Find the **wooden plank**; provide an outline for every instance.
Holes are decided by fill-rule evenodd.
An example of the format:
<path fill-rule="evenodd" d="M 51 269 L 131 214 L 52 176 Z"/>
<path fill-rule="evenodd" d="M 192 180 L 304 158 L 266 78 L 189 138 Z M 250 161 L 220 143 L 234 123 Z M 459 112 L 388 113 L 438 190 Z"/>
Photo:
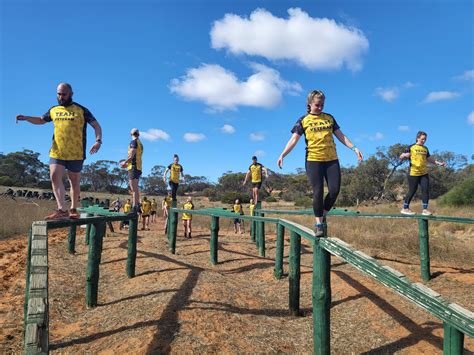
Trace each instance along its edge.
<path fill-rule="evenodd" d="M 43 289 L 47 289 L 48 285 L 48 277 L 47 273 L 45 274 L 31 274 L 30 277 L 30 291 L 32 290 Z"/>
<path fill-rule="evenodd" d="M 32 249 L 41 250 L 46 250 L 47 248 L 47 240 L 45 239 L 37 239 L 33 238 L 32 243 Z"/>
<path fill-rule="evenodd" d="M 32 320 L 32 317 L 44 317 L 44 315 L 47 309 L 47 302 L 45 298 L 30 298 L 28 305 L 28 321 Z"/>
<path fill-rule="evenodd" d="M 27 346 L 30 345 L 37 345 L 38 343 L 38 328 L 39 328 L 38 324 L 32 323 L 26 325 L 25 336 L 25 343 Z"/>
<path fill-rule="evenodd" d="M 47 222 L 45 221 L 37 221 L 33 223 L 32 228 L 33 236 L 37 235 L 46 236 L 47 234 Z"/>
<path fill-rule="evenodd" d="M 48 266 L 47 255 L 33 255 L 31 258 L 31 266 L 41 266 L 46 267 Z"/>

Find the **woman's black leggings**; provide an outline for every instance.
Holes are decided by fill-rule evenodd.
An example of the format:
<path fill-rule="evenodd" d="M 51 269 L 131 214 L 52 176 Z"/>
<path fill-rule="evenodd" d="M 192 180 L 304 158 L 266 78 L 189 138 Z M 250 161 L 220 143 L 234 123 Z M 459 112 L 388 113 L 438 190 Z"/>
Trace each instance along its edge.
<path fill-rule="evenodd" d="M 426 174 L 421 176 L 412 176 L 408 175 L 408 181 L 409 189 L 405 198 L 405 206 L 409 206 L 410 203 L 417 190 L 419 184 L 421 186 L 422 200 L 423 204 L 428 204 L 429 198 L 429 176 L 430 175 Z"/>
<path fill-rule="evenodd" d="M 313 189 L 313 209 L 315 217 L 323 217 L 323 210 L 329 211 L 333 206 L 339 193 L 341 184 L 341 174 L 339 162 L 337 159 L 332 161 L 323 162 L 307 161 L 306 164 L 306 171 L 308 179 Z M 326 180 L 329 191 L 323 201 L 324 188 L 324 180 Z"/>
<path fill-rule="evenodd" d="M 177 192 L 179 185 L 178 183 L 175 183 L 171 181 L 170 180 L 169 185 L 171 188 L 172 196 L 172 200 L 175 201 L 177 200 Z"/>

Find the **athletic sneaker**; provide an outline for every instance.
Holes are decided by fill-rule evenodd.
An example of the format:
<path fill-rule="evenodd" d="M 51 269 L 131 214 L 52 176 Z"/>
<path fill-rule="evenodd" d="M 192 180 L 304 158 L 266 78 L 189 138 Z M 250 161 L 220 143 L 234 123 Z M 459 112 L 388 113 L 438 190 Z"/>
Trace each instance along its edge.
<path fill-rule="evenodd" d="M 73 219 L 77 219 L 80 218 L 80 215 L 75 208 L 71 208 L 69 211 L 69 218 Z"/>
<path fill-rule="evenodd" d="M 69 218 L 69 214 L 68 211 L 56 210 L 55 212 L 49 215 L 44 218 L 46 220 L 56 220 L 67 219 Z"/>
<path fill-rule="evenodd" d="M 402 214 L 407 215 L 415 215 L 416 213 L 407 208 L 408 209 L 403 209 L 399 212 Z"/>
<path fill-rule="evenodd" d="M 427 216 L 431 216 L 433 213 L 426 209 L 425 208 L 422 212 L 422 215 Z"/>
<path fill-rule="evenodd" d="M 322 224 L 315 224 L 314 229 L 315 237 L 320 237 L 324 235 L 324 231 L 323 226 Z"/>

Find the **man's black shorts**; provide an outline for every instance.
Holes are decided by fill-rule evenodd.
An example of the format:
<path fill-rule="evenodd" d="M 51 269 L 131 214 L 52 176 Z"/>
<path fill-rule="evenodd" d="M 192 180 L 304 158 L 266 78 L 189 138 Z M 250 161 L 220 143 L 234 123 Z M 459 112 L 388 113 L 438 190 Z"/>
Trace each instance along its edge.
<path fill-rule="evenodd" d="M 131 168 L 133 169 L 128 170 L 129 180 L 139 179 L 141 177 L 142 173 L 142 171 L 140 170 L 138 170 L 134 167 Z"/>
<path fill-rule="evenodd" d="M 255 182 L 257 183 L 252 183 L 254 189 L 255 187 L 259 189 L 260 189 L 262 185 L 262 182 Z"/>

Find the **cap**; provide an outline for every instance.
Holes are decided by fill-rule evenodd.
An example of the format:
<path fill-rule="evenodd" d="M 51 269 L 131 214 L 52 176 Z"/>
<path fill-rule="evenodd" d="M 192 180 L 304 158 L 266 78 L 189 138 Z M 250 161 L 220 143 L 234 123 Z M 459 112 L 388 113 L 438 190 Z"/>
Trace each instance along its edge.
<path fill-rule="evenodd" d="M 132 128 L 131 132 L 129 133 L 134 134 L 139 133 L 139 130 L 136 128 Z"/>

